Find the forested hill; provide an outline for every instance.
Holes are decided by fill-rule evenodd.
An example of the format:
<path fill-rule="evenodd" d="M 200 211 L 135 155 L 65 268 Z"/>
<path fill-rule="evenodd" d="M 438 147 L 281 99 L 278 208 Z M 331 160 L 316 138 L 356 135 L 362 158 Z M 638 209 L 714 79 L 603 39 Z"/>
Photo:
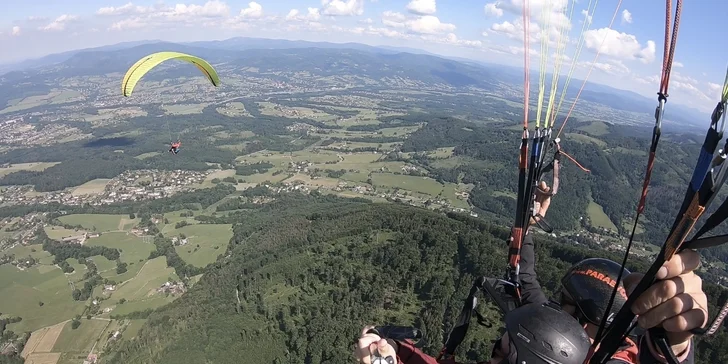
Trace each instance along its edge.
<path fill-rule="evenodd" d="M 351 363 L 351 344 L 364 324 L 397 324 L 418 326 L 424 333 L 424 350 L 434 354 L 439 350 L 475 277 L 480 275 L 501 276 L 504 268 L 507 230 L 466 216 L 452 214 L 447 216 L 423 209 L 396 204 L 376 204 L 355 200 L 345 200 L 315 193 L 309 196 L 295 194 L 283 196 L 273 203 L 227 217 L 236 223 L 226 257 L 209 267 L 201 281 L 183 297 L 151 314 L 137 338 L 116 348 L 109 363 L 315 363 Z M 564 271 L 574 262 L 594 255 L 595 251 L 583 246 L 562 243 L 539 237 L 537 269 L 547 290 L 553 291 Z M 460 350 L 460 357 L 473 360 L 486 358 L 501 326 L 500 316 L 490 306 L 481 308 L 490 322 L 490 327 L 474 326 Z M 728 353 L 717 348 L 728 347 L 728 336 L 722 332 L 717 338 L 700 343 L 699 362 L 727 362 Z M 717 299 L 723 295 L 714 286 L 707 285 L 710 299 Z M 637 261 L 630 269 L 644 270 L 644 262 Z"/>

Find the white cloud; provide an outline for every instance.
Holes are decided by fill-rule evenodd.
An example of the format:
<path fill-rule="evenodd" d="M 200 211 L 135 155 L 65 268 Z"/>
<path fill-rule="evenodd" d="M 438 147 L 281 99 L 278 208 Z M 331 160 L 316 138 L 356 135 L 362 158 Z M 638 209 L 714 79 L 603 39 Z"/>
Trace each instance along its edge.
<path fill-rule="evenodd" d="M 402 14 L 398 12 L 390 11 L 385 11 L 382 15 L 382 23 L 386 26 L 397 28 L 405 28 L 405 22 L 407 18 Z"/>
<path fill-rule="evenodd" d="M 584 17 L 587 22 L 587 25 L 589 25 L 591 24 L 593 20 L 593 16 L 589 15 L 588 11 L 585 9 L 581 11 L 581 13 Z"/>
<path fill-rule="evenodd" d="M 194 4 L 189 5 L 181 4 L 176 4 L 174 8 L 170 11 L 166 11 L 164 12 L 167 17 L 180 17 L 197 16 L 214 18 L 215 17 L 224 17 L 229 15 L 229 8 L 226 3 L 216 0 L 206 2 L 203 6 Z"/>
<path fill-rule="evenodd" d="M 365 24 L 373 24 L 374 21 L 370 18 L 366 18 L 366 19 L 361 20 L 358 22 Z"/>
<path fill-rule="evenodd" d="M 707 83 L 709 89 L 710 89 L 711 94 L 719 94 L 722 90 L 723 86 L 722 85 L 710 82 Z"/>
<path fill-rule="evenodd" d="M 578 62 L 577 65 L 583 67 L 587 69 L 593 67 L 604 72 L 608 74 L 615 75 L 625 75 L 629 74 L 630 70 L 622 61 L 618 60 L 612 60 L 605 62 Z"/>
<path fill-rule="evenodd" d="M 258 3 L 254 1 L 248 4 L 248 8 L 242 9 L 240 12 L 240 16 L 247 18 L 259 18 L 263 16 L 263 10 L 262 6 Z"/>
<path fill-rule="evenodd" d="M 491 16 L 499 17 L 503 16 L 503 9 L 501 9 L 497 7 L 497 3 L 489 3 L 484 6 L 484 10 L 486 15 Z"/>
<path fill-rule="evenodd" d="M 546 16 L 549 20 L 550 28 L 561 28 L 565 26 L 567 30 L 571 30 L 571 23 L 566 13 L 569 0 L 529 0 L 529 8 L 532 15 L 532 19 L 542 21 L 542 14 L 545 7 Z M 507 12 L 521 17 L 523 6 L 523 0 L 502 0 L 497 2 L 486 4 L 486 12 L 489 4 L 492 12 Z"/>
<path fill-rule="evenodd" d="M 368 34 L 382 36 L 392 38 L 397 38 L 406 39 L 410 37 L 410 36 L 401 32 L 383 27 L 376 27 L 368 26 L 364 32 Z"/>
<path fill-rule="evenodd" d="M 491 25 L 490 30 L 493 32 L 501 34 L 507 37 L 518 41 L 522 43 L 524 39 L 524 28 L 522 18 L 516 18 L 513 22 L 505 21 L 501 23 L 495 23 Z M 537 22 L 530 22 L 529 29 L 529 44 L 536 43 L 540 43 L 542 37 L 546 35 L 549 40 L 549 47 L 556 48 L 561 34 L 558 28 L 554 27 L 549 27 L 548 34 L 542 34 L 542 28 Z M 565 36 L 563 41 L 568 43 L 568 37 Z"/>
<path fill-rule="evenodd" d="M 673 61 L 673 67 L 682 68 L 684 67 L 684 63 L 683 65 L 682 63 L 677 61 Z"/>
<path fill-rule="evenodd" d="M 477 48 L 482 47 L 482 42 L 477 40 L 474 41 L 470 40 L 466 40 L 460 39 L 453 33 L 448 33 L 446 37 L 444 38 L 445 42 L 450 44 L 468 47 L 472 47 Z"/>
<path fill-rule="evenodd" d="M 31 22 L 46 21 L 50 18 L 43 16 L 29 16 L 27 19 L 27 21 Z"/>
<path fill-rule="evenodd" d="M 524 46 L 514 46 L 498 45 L 494 44 L 489 46 L 488 50 L 498 53 L 510 55 L 523 55 L 525 50 Z M 529 47 L 529 53 L 530 57 L 538 57 L 540 54 L 533 49 Z"/>
<path fill-rule="evenodd" d="M 599 29 L 589 30 L 584 33 L 585 43 L 586 47 L 596 51 L 601 47 L 601 54 L 607 55 L 624 59 L 638 59 L 644 63 L 650 63 L 654 61 L 656 47 L 654 41 L 649 40 L 644 48 L 642 46 L 634 35 L 624 33 L 608 28 L 603 28 Z"/>
<path fill-rule="evenodd" d="M 130 2 L 126 4 L 118 7 L 103 7 L 99 9 L 96 13 L 98 15 L 103 15 L 107 16 L 114 15 L 125 15 L 140 14 L 149 13 L 155 10 L 151 7 L 139 6 Z"/>
<path fill-rule="evenodd" d="M 307 9 L 308 11 L 307 19 L 314 20 L 319 20 L 320 18 L 320 10 L 317 8 L 312 8 L 310 7 Z"/>
<path fill-rule="evenodd" d="M 17 36 L 21 34 L 21 28 L 18 26 L 14 26 L 13 25 L 12 30 L 11 34 L 14 36 Z"/>
<path fill-rule="evenodd" d="M 409 12 L 420 15 L 431 15 L 436 13 L 436 0 L 411 0 L 406 7 Z"/>
<path fill-rule="evenodd" d="M 166 5 L 159 3 L 151 7 L 135 6 L 131 3 L 115 8 L 100 8 L 97 14 L 106 16 L 132 14 L 134 16 L 114 22 L 108 29 L 117 30 L 141 28 L 168 27 L 171 23 L 175 25 L 184 24 L 182 25 L 199 24 L 205 27 L 212 27 L 220 25 L 239 27 L 240 20 L 230 18 L 230 8 L 225 2 L 217 0 L 210 0 L 202 5 L 192 4 L 184 4 Z M 257 9 L 255 2 L 250 2 L 249 8 L 241 10 L 241 15 L 246 10 L 250 10 L 248 17 L 254 17 L 258 9 L 262 13 L 262 7 Z"/>
<path fill-rule="evenodd" d="M 718 98 L 716 97 L 712 98 L 702 91 L 698 84 L 700 84 L 696 79 L 689 76 L 682 75 L 681 73 L 673 71 L 671 74 L 670 83 L 671 89 L 675 90 L 684 91 L 691 95 L 691 96 L 696 97 L 705 101 L 710 101 Z"/>
<path fill-rule="evenodd" d="M 626 9 L 625 8 L 622 12 L 622 22 L 625 23 L 632 23 L 633 19 L 632 18 L 632 14 Z"/>
<path fill-rule="evenodd" d="M 302 21 L 306 20 L 314 22 L 318 21 L 321 17 L 320 12 L 318 8 L 307 8 L 307 15 L 301 15 L 299 11 L 295 9 L 290 10 L 288 14 L 286 15 L 285 19 L 289 21 Z"/>
<path fill-rule="evenodd" d="M 43 27 L 38 28 L 41 30 L 48 31 L 60 31 L 65 29 L 67 23 L 77 20 L 78 18 L 77 16 L 64 14 L 57 18 L 52 22 Z"/>
<path fill-rule="evenodd" d="M 454 31 L 457 27 L 453 24 L 447 23 L 442 23 L 437 17 L 428 15 L 420 17 L 414 20 L 407 21 L 406 25 L 408 29 L 412 31 L 417 33 L 428 34 L 433 34 L 445 32 L 450 32 Z"/>
<path fill-rule="evenodd" d="M 327 15 L 338 16 L 343 16 L 362 15 L 364 11 L 363 8 L 364 4 L 364 0 L 322 0 L 323 14 Z"/>
<path fill-rule="evenodd" d="M 297 9 L 291 9 L 284 19 L 289 20 L 293 20 L 297 19 L 299 12 Z"/>
<path fill-rule="evenodd" d="M 648 85 L 651 85 L 658 86 L 660 81 L 660 76 L 658 75 L 654 75 L 645 77 L 639 76 L 635 76 L 634 79 L 640 83 Z"/>
<path fill-rule="evenodd" d="M 148 24 L 139 17 L 134 18 L 126 19 L 116 22 L 111 25 L 109 29 L 114 30 L 120 30 L 137 29 L 145 27 Z"/>
<path fill-rule="evenodd" d="M 486 32 L 488 31 L 483 31 L 482 34 L 483 37 L 486 37 L 490 35 Z"/>
<path fill-rule="evenodd" d="M 438 17 L 430 15 L 409 18 L 400 13 L 391 11 L 385 11 L 382 15 L 382 23 L 389 27 L 402 29 L 406 29 L 411 32 L 421 34 L 435 34 L 451 32 L 455 30 L 456 26 L 453 24 L 441 22 Z"/>

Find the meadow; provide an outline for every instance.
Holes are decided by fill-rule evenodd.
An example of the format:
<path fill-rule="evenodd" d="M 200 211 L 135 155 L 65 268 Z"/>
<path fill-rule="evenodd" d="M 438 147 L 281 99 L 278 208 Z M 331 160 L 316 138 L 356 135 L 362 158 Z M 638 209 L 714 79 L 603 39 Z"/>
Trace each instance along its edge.
<path fill-rule="evenodd" d="M 176 246 L 175 249 L 182 259 L 188 263 L 198 267 L 204 267 L 216 260 L 218 255 L 223 254 L 232 236 L 232 229 L 230 224 L 199 224 L 185 226 L 166 233 L 166 236 L 179 236 L 179 234 L 184 234 L 189 242 L 183 246 Z"/>

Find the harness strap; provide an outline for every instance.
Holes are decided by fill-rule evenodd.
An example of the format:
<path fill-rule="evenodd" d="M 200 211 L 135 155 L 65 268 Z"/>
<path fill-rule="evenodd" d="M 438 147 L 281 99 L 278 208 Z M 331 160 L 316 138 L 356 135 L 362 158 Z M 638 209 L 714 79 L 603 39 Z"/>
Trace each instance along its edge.
<path fill-rule="evenodd" d="M 508 287 L 516 288 L 511 282 L 505 280 L 485 277 L 479 277 L 473 284 L 454 326 L 451 330 L 444 346 L 438 355 L 437 360 L 452 358 L 457 348 L 464 340 L 468 331 L 473 314 L 475 314 L 479 324 L 488 327 L 492 326 L 480 312 L 476 310 L 478 302 L 477 298 L 478 292 L 485 291 L 493 300 L 503 314 L 505 314 L 516 308 L 519 304 L 514 300 L 507 297 L 513 297 L 508 291 Z"/>

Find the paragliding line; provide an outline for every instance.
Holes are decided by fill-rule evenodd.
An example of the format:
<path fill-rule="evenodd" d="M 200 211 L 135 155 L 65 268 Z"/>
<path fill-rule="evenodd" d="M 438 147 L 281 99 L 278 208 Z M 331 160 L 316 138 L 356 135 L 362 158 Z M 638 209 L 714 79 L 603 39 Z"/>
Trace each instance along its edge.
<path fill-rule="evenodd" d="M 587 81 L 593 70 L 597 60 L 600 54 L 604 44 L 607 38 L 608 33 L 603 39 L 592 62 L 589 70 L 586 77 L 583 82 L 572 105 L 569 110 L 566 117 L 562 123 L 558 133 L 557 132 L 557 137 L 560 136 L 571 114 L 574 109 L 577 102 L 585 86 Z M 608 29 L 611 29 L 621 6 L 623 0 L 619 0 L 616 8 L 612 18 L 608 27 Z"/>

